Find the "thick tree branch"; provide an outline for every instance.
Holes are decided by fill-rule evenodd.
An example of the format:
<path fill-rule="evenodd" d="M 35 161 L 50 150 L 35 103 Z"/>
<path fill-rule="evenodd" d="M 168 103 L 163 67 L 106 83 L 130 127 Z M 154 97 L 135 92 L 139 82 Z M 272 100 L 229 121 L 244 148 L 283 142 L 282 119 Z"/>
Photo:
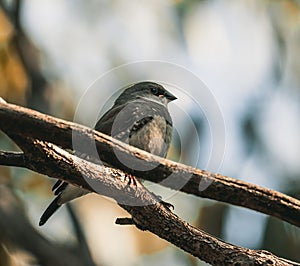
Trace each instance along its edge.
<path fill-rule="evenodd" d="M 113 166 L 141 178 L 155 182 L 161 182 L 162 185 L 188 193 L 248 208 L 276 217 L 300 227 L 300 201 L 296 199 L 275 191 L 235 179 L 201 170 L 160 158 L 138 149 L 127 145 L 101 133 L 94 131 L 89 128 L 70 122 L 59 119 L 22 107 L 10 104 L 0 101 L 0 129 L 9 135 L 13 135 L 18 134 L 27 137 L 41 139 L 47 141 L 52 142 L 65 148 L 72 148 L 72 139 L 75 139 L 84 146 L 89 147 L 94 143 L 101 152 L 101 159 Z M 126 167 L 116 159 L 113 154 L 113 150 L 129 161 L 139 159 L 139 163 L 144 164 L 146 169 L 155 168 L 150 171 L 134 171 Z M 204 190 L 199 190 L 199 184 L 211 184 Z M 164 179 L 172 174 L 167 183 Z"/>
<path fill-rule="evenodd" d="M 0 102 L 0 128 L 14 139 L 25 154 L 1 153 L 0 160 L 12 166 L 12 157 L 15 157 L 17 166 L 24 166 L 39 173 L 47 174 L 52 177 L 59 178 L 81 187 L 115 199 L 121 207 L 127 210 L 132 215 L 127 221 L 133 222 L 137 227 L 143 230 L 148 230 L 188 252 L 193 255 L 214 265 L 300 265 L 280 258 L 266 251 L 256 251 L 231 245 L 213 237 L 183 221 L 163 205 L 159 203 L 156 197 L 145 189 L 137 180 L 128 185 L 128 180 L 132 180 L 133 176 L 119 169 L 115 169 L 92 163 L 71 154 L 53 144 L 45 142 L 44 139 L 53 141 L 65 147 L 71 147 L 71 135 L 70 131 L 75 129 L 76 136 L 81 136 L 81 141 L 88 143 L 95 138 L 98 146 L 103 149 L 105 159 L 113 164 L 117 164 L 109 149 L 112 145 L 129 157 L 131 153 L 150 164 L 160 162 L 158 174 L 172 172 L 183 176 L 188 171 L 198 178 L 202 178 L 209 174 L 208 178 L 214 177 L 218 181 L 215 175 L 156 157 L 112 139 L 102 134 L 95 132 L 85 127 L 46 116 L 30 110 Z M 290 197 L 278 193 L 283 199 Z M 16 116 L 7 116 L 7 112 Z M 30 124 L 23 124 L 23 120 Z M 2 106 L 9 107 L 3 110 Z M 44 132 L 47 127 L 48 133 Z M 256 185 L 252 187 L 257 190 Z M 42 141 L 34 138 L 43 139 Z M 231 186 L 230 182 L 227 187 Z"/>
<path fill-rule="evenodd" d="M 157 201 L 157 198 L 153 194 L 149 192 L 136 180 L 136 184 L 128 185 L 129 175 L 118 169 L 111 168 L 101 165 L 97 165 L 72 155 L 58 147 L 52 144 L 37 140 L 35 140 L 33 146 L 27 148 L 26 155 L 26 162 L 29 168 L 37 172 L 46 174 L 53 177 L 62 179 L 66 181 L 92 191 L 114 198 L 119 204 L 123 208 L 131 214 L 132 220 L 126 219 L 132 221 L 140 230 L 148 230 L 175 245 L 195 256 L 213 265 L 299 265 L 299 264 L 277 257 L 266 251 L 257 251 L 235 246 L 222 241 L 194 227 L 181 219 Z"/>

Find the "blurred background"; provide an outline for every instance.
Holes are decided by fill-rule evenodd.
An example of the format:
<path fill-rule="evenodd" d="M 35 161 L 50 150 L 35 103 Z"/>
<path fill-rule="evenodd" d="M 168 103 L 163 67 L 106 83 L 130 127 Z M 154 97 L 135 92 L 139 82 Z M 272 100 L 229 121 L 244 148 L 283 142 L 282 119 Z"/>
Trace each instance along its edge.
<path fill-rule="evenodd" d="M 142 60 L 161 60 L 182 66 L 197 75 L 209 88 L 221 110 L 226 131 L 221 137 L 226 138 L 222 163 L 215 171 L 236 178 L 277 190 L 299 199 L 300 192 L 300 1 L 296 0 L 230 0 L 186 0 L 152 1 L 92 0 L 88 1 L 46 0 L 40 1 L 0 0 L 0 96 L 9 102 L 26 106 L 54 116 L 72 121 L 76 108 L 86 88 L 103 73 L 120 65 Z M 54 180 L 23 169 L 0 167 L 0 265 L 136 265 L 207 265 L 146 231 L 142 232 L 133 227 L 114 225 L 115 218 L 127 215 L 114 202 L 97 195 L 89 195 L 77 200 L 70 206 L 61 208 L 42 229 L 38 227 L 39 217 L 52 199 L 51 188 Z M 285 258 L 300 261 L 300 231 L 295 227 L 274 218 L 245 209 L 177 193 L 167 200 L 175 205 L 175 212 L 184 219 L 200 228 L 233 244 L 254 249 L 265 249 Z M 206 168 L 204 159 L 209 151 L 199 153 L 201 158 L 195 162 L 196 153 L 193 148 L 198 142 L 202 148 L 211 141 L 206 128 L 215 121 L 207 121 L 204 115 L 191 107 L 185 110 L 191 118 L 198 134 L 192 137 L 185 119 L 175 119 L 177 130 L 185 128 L 185 134 L 175 134 L 169 158 L 202 168 Z M 16 150 L 15 146 L 5 135 L 0 134 L 0 150 Z M 103 87 L 98 89 L 105 94 L 114 88 Z M 158 188 L 163 197 L 169 193 L 168 189 Z M 194 97 L 205 97 L 199 93 L 193 91 Z"/>

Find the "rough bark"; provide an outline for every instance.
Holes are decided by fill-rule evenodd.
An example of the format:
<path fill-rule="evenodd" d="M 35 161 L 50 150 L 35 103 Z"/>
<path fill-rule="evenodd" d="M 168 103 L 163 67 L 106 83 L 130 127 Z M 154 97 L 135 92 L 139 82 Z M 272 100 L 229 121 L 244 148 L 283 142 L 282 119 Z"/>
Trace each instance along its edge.
<path fill-rule="evenodd" d="M 10 104 L 4 102 L 0 103 L 0 129 L 9 135 L 16 134 L 20 134 L 26 137 L 40 139 L 57 144 L 65 148 L 73 148 L 72 140 L 76 139 L 83 146 L 89 147 L 91 144 L 95 144 L 101 153 L 101 159 L 112 166 L 123 170 L 140 178 L 159 183 L 164 186 L 198 196 L 216 200 L 251 209 L 276 217 L 299 227 L 300 225 L 300 201 L 276 191 L 268 189 L 246 182 L 229 177 L 197 169 L 168 160 L 157 157 L 139 149 L 127 145 L 101 133 L 80 125 L 42 114 L 38 112 L 22 107 Z M 153 168 L 151 171 L 135 171 L 128 168 L 121 163 L 112 155 L 114 150 L 129 162 L 138 159 L 140 163 L 144 164 L 146 169 Z M 203 190 L 199 189 L 201 184 L 208 187 Z M 172 178 L 169 178 L 167 182 L 164 179 L 172 174 Z"/>
<path fill-rule="evenodd" d="M 117 141 L 107 136 L 82 126 L 41 114 L 32 110 L 9 104 L 0 101 L 0 129 L 10 136 L 22 149 L 23 153 L 0 152 L 0 165 L 4 165 L 24 167 L 43 174 L 60 179 L 102 195 L 108 196 L 116 200 L 118 204 L 130 214 L 130 218 L 118 220 L 120 224 L 132 223 L 141 230 L 148 230 L 198 258 L 203 260 L 213 265 L 300 265 L 300 264 L 280 258 L 266 251 L 258 251 L 240 247 L 227 243 L 208 234 L 185 222 L 159 201 L 157 197 L 148 191 L 132 174 L 152 181 L 158 182 L 171 173 L 175 173 L 174 184 L 170 182 L 162 184 L 175 189 L 178 188 L 177 178 L 188 178 L 187 183 L 181 190 L 185 192 L 243 206 L 267 213 L 297 225 L 299 225 L 299 201 L 280 193 L 230 178 L 196 169 L 151 155 L 145 152 Z M 72 154 L 54 144 L 67 148 L 72 148 L 72 131 L 85 146 L 95 141 L 98 149 L 102 152 L 102 159 L 113 167 L 95 164 Z M 158 164 L 155 169 L 147 172 L 132 171 L 120 164 L 112 153 L 112 147 L 132 161 L 135 157 L 147 166 Z M 198 187 L 202 179 L 213 181 L 211 185 L 204 191 L 199 191 Z M 237 193 L 229 197 L 227 193 Z"/>
<path fill-rule="evenodd" d="M 214 237 L 200 230 L 184 221 L 158 201 L 158 200 L 153 194 L 146 190 L 138 180 L 129 184 L 128 180 L 134 178 L 121 170 L 91 163 L 68 153 L 55 145 L 41 141 L 35 140 L 32 146 L 28 146 L 24 157 L 26 166 L 32 170 L 41 173 L 46 174 L 51 177 L 59 178 L 81 187 L 115 199 L 121 207 L 128 211 L 132 218 L 130 219 L 136 227 L 142 230 L 148 230 L 153 233 L 200 259 L 205 261 L 213 265 L 300 265 L 298 264 L 278 257 L 269 252 L 259 250 L 257 251 L 232 245 Z"/>

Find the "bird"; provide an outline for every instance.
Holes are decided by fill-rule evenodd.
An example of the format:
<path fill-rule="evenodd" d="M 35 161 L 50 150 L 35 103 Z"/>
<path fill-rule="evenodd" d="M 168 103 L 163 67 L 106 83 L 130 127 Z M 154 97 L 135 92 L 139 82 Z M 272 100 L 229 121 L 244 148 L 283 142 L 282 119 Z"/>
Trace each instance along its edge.
<path fill-rule="evenodd" d="M 151 81 L 144 81 L 127 86 L 116 100 L 111 108 L 99 119 L 94 128 L 95 130 L 113 137 L 114 138 L 158 156 L 165 158 L 167 154 L 171 141 L 173 128 L 172 121 L 168 108 L 168 103 L 178 98 L 159 84 Z M 50 204 L 41 216 L 39 223 L 40 226 L 44 225 L 47 221 L 56 211 L 60 207 L 65 203 L 91 192 L 90 191 L 70 184 L 59 179 L 54 185 L 52 189 L 56 197 Z"/>

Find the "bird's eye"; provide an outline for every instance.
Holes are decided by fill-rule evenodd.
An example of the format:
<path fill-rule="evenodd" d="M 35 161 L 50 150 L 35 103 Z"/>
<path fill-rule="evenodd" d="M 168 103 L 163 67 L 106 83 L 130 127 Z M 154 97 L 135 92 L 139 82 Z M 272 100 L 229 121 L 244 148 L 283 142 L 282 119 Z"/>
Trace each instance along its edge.
<path fill-rule="evenodd" d="M 159 95 L 159 92 L 158 88 L 154 87 L 153 88 L 152 86 L 151 91 L 154 95 Z"/>

